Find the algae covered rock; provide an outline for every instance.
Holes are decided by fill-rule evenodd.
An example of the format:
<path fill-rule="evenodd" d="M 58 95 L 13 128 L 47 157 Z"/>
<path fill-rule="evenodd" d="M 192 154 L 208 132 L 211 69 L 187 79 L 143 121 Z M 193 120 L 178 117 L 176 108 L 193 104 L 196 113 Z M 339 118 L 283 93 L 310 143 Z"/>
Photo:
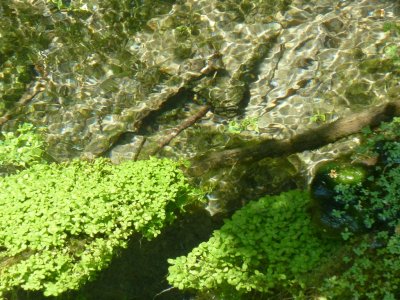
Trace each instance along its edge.
<path fill-rule="evenodd" d="M 324 163 L 318 167 L 314 178 L 311 184 L 311 193 L 313 201 L 312 208 L 314 220 L 325 229 L 336 231 L 349 227 L 354 231 L 358 231 L 361 229 L 362 217 L 356 210 L 352 210 L 350 206 L 357 204 L 355 196 L 344 199 L 339 196 L 341 188 L 345 187 L 355 191 L 359 188 L 366 179 L 368 172 L 366 166 L 359 164 L 354 164 L 344 161 L 337 160 Z"/>

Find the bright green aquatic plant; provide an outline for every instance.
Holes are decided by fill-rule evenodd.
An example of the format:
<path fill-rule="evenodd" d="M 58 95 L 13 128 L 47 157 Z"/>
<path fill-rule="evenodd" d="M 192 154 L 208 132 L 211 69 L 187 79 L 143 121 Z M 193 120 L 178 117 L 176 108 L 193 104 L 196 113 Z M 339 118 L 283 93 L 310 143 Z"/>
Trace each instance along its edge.
<path fill-rule="evenodd" d="M 176 214 L 186 205 L 199 198 L 197 191 L 189 186 L 177 163 L 170 160 L 153 158 L 146 161 L 128 162 L 118 165 L 111 165 L 107 159 L 98 159 L 92 162 L 77 161 L 59 164 L 36 164 L 13 175 L 0 178 L 0 276 L 0 296 L 19 288 L 31 291 L 42 290 L 46 296 L 60 294 L 68 290 L 80 288 L 85 282 L 95 277 L 96 273 L 106 267 L 118 249 L 126 247 L 129 239 L 133 234 L 138 233 L 150 240 L 159 234 L 163 226 L 174 220 Z"/>
<path fill-rule="evenodd" d="M 44 157 L 45 153 L 44 151 L 45 143 L 39 131 L 34 129 L 33 125 L 25 123 L 19 126 L 15 133 L 13 132 L 1 132 L 2 138 L 0 141 L 0 166 L 5 167 L 9 166 L 20 167 L 27 167 L 35 164 L 44 162 L 45 161 Z"/>
<path fill-rule="evenodd" d="M 247 117 L 239 121 L 233 120 L 232 120 L 228 123 L 228 127 L 227 131 L 230 133 L 239 134 L 243 131 L 249 130 L 252 131 L 259 132 L 258 123 L 258 118 L 256 117 Z"/>
<path fill-rule="evenodd" d="M 251 202 L 233 215 L 232 219 L 226 221 L 222 228 L 214 232 L 211 238 L 194 249 L 188 255 L 169 260 L 170 265 L 168 280 L 172 285 L 180 289 L 193 289 L 203 292 L 213 292 L 225 299 L 236 299 L 249 292 L 254 291 L 270 294 L 277 293 L 282 295 L 299 296 L 305 294 L 310 279 L 308 274 L 320 265 L 322 258 L 328 256 L 330 251 L 335 247 L 328 241 L 319 238 L 316 230 L 311 224 L 310 218 L 306 210 L 309 200 L 308 192 L 294 190 L 275 196 L 267 196 L 255 201 Z"/>
<path fill-rule="evenodd" d="M 400 59 L 399 54 L 399 49 L 397 45 L 389 45 L 391 46 L 387 46 L 385 50 L 385 54 L 390 58 L 396 61 L 397 64 Z"/>
<path fill-rule="evenodd" d="M 332 113 L 328 112 L 321 112 L 321 111 L 317 109 L 315 113 L 314 112 L 310 118 L 310 121 L 314 123 L 323 123 L 327 122 L 332 115 Z"/>

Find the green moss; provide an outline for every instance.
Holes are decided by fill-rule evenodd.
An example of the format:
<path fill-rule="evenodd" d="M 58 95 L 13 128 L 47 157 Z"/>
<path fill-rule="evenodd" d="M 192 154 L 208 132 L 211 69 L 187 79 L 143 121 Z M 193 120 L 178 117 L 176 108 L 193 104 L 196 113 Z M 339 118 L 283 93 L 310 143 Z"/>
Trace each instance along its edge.
<path fill-rule="evenodd" d="M 358 184 L 363 182 L 366 178 L 367 173 L 365 167 L 361 165 L 352 164 L 344 161 L 332 161 L 322 165 L 318 169 L 315 176 L 323 176 L 325 180 L 329 181 L 329 186 L 334 187 L 335 185 L 342 184 L 353 185 Z"/>

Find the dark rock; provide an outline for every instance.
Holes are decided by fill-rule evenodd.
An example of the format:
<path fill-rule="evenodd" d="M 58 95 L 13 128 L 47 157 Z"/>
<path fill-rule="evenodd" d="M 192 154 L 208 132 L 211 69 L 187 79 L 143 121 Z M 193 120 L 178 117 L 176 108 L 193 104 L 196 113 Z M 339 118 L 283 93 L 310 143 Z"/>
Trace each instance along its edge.
<path fill-rule="evenodd" d="M 362 228 L 362 217 L 359 211 L 355 207 L 357 203 L 355 196 L 358 190 L 366 179 L 368 173 L 367 166 L 360 164 L 352 164 L 345 161 L 338 160 L 326 162 L 318 167 L 314 178 L 311 184 L 312 210 L 313 218 L 318 225 L 323 227 L 325 230 L 337 233 L 347 228 L 354 232 L 359 232 Z M 348 188 L 354 193 L 344 198 L 341 192 L 341 187 Z"/>

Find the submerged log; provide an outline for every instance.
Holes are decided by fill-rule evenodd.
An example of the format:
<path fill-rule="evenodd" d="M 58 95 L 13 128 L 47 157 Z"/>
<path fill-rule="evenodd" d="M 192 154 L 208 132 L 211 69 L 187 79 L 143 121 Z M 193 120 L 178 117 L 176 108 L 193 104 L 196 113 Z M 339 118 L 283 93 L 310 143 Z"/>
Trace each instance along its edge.
<path fill-rule="evenodd" d="M 193 159 L 191 168 L 187 172 L 193 176 L 198 176 L 203 174 L 209 170 L 217 168 L 231 166 L 237 163 L 249 163 L 257 161 L 267 157 L 274 157 L 283 156 L 308 150 L 314 150 L 353 134 L 360 132 L 361 129 L 368 126 L 372 127 L 376 127 L 382 122 L 389 121 L 396 116 L 400 116 L 400 100 L 396 100 L 382 105 L 365 110 L 323 125 L 319 127 L 294 136 L 286 140 L 277 140 L 273 139 L 263 140 L 255 144 L 245 147 L 225 150 L 218 152 L 213 152 Z"/>

